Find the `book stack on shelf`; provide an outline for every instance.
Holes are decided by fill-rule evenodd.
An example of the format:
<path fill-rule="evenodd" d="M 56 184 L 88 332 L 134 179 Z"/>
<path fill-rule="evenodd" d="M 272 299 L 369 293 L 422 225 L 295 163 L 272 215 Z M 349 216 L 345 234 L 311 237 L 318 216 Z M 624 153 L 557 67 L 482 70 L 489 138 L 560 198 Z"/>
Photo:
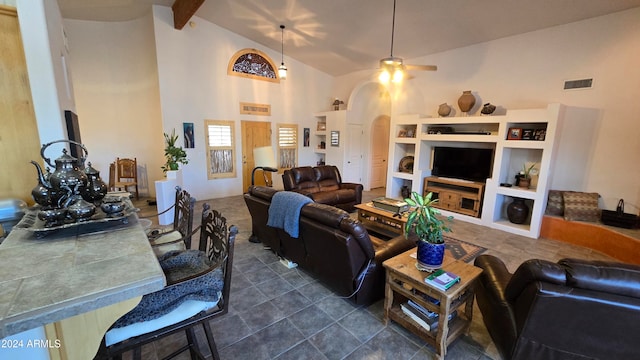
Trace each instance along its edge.
<path fill-rule="evenodd" d="M 438 313 L 430 311 L 426 309 L 420 305 L 409 299 L 406 303 L 400 304 L 402 311 L 406 315 L 426 330 L 431 331 L 437 329 L 439 316 Z M 456 316 L 457 311 L 453 311 L 448 318 L 449 321 Z"/>
<path fill-rule="evenodd" d="M 445 291 L 452 287 L 452 286 L 460 281 L 460 277 L 457 275 L 450 272 L 445 271 L 442 269 L 438 269 L 430 275 L 424 279 L 425 283 L 434 287 L 441 290 Z"/>

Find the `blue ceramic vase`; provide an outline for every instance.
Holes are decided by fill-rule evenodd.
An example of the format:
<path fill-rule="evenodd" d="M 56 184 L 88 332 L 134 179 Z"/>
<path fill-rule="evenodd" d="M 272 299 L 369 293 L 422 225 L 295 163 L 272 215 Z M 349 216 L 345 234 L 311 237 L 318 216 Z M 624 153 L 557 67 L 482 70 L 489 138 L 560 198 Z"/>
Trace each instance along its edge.
<path fill-rule="evenodd" d="M 435 244 L 424 241 L 417 241 L 417 268 L 422 271 L 432 271 L 438 269 L 442 266 L 444 256 L 445 248 L 445 243 Z"/>

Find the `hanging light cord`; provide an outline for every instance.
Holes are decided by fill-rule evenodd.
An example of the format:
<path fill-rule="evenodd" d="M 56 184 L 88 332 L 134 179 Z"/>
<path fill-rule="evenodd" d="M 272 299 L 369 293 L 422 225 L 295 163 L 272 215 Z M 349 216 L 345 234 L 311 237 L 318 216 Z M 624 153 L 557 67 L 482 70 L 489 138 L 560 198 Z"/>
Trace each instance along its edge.
<path fill-rule="evenodd" d="M 283 32 L 285 27 L 284 25 L 280 25 L 281 31 L 281 65 L 284 65 L 283 56 Z"/>
<path fill-rule="evenodd" d="M 392 29 L 391 46 L 390 53 L 390 57 L 393 57 L 394 36 L 395 28 L 395 23 L 396 5 L 396 0 L 394 0 L 393 7 Z"/>

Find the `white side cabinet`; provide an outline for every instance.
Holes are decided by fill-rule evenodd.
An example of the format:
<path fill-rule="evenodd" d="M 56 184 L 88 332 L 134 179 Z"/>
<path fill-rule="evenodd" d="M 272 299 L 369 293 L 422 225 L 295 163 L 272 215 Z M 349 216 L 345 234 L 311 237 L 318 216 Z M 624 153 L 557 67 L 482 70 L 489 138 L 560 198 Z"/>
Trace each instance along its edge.
<path fill-rule="evenodd" d="M 433 147 L 440 146 L 490 148 L 494 149 L 494 157 L 492 175 L 486 182 L 481 210 L 479 217 L 443 210 L 443 214 L 453 216 L 458 219 L 483 225 L 534 238 L 539 236 L 540 226 L 546 205 L 546 196 L 551 182 L 555 156 L 559 141 L 558 127 L 564 116 L 564 106 L 559 104 L 550 104 L 545 109 L 509 110 L 506 115 L 486 116 L 446 117 L 434 118 L 416 114 L 396 116 L 392 119 L 389 152 L 389 163 L 386 196 L 392 198 L 401 198 L 402 187 L 406 186 L 413 191 L 422 192 L 424 188 L 424 178 L 431 176 Z M 530 209 L 529 219 L 523 224 L 514 224 L 507 220 L 507 207 L 514 197 L 523 198 Z M 517 173 L 522 169 L 523 165 L 535 163 L 535 176 L 529 189 L 504 186 L 500 184 L 513 184 Z M 413 166 L 410 171 L 403 164 L 413 155 Z M 509 134 L 519 128 L 520 139 L 514 139 Z M 520 138 L 524 132 L 525 139 Z"/>

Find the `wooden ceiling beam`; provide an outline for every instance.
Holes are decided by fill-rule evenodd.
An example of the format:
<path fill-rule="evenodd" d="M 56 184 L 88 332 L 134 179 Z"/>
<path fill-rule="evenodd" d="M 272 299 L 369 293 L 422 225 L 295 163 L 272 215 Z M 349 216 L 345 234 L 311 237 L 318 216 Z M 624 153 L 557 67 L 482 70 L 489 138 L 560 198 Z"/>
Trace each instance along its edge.
<path fill-rule="evenodd" d="M 180 30 L 185 26 L 190 19 L 204 2 L 204 0 L 176 0 L 172 6 L 174 22 L 174 28 Z"/>

